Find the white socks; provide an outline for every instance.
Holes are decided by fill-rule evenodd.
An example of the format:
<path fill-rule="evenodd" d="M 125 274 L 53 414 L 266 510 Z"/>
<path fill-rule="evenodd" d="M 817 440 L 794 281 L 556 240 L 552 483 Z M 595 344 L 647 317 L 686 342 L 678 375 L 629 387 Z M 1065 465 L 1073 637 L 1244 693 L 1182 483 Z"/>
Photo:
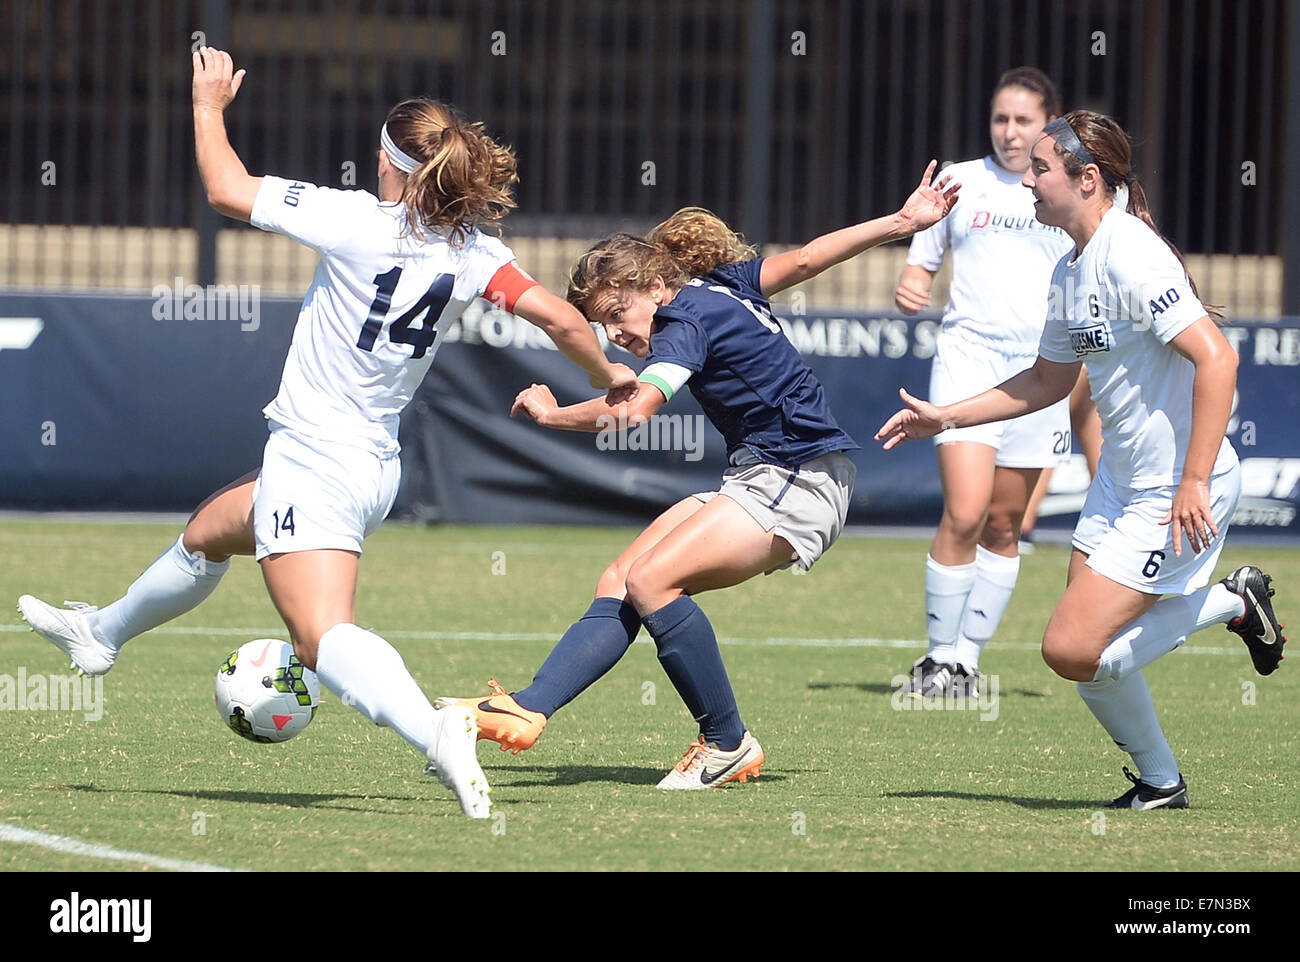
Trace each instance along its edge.
<path fill-rule="evenodd" d="M 1244 601 L 1220 582 L 1184 596 L 1166 597 L 1124 628 L 1101 653 L 1099 670 L 1095 678 L 1122 678 L 1145 667 L 1161 656 L 1181 646 L 1189 634 L 1215 624 L 1224 623 L 1245 613 Z"/>
<path fill-rule="evenodd" d="M 927 631 L 929 639 L 929 657 L 938 663 L 955 664 L 955 648 L 966 601 L 976 577 L 976 563 L 951 566 L 942 565 L 927 554 L 925 587 L 926 597 Z"/>
<path fill-rule="evenodd" d="M 108 647 L 117 650 L 128 640 L 173 619 L 197 606 L 211 594 L 230 565 L 230 559 L 218 564 L 185 550 L 182 541 L 183 535 L 129 587 L 121 599 L 89 615 L 90 628 L 95 637 Z"/>
<path fill-rule="evenodd" d="M 1140 672 L 1134 672 L 1123 678 L 1077 683 L 1077 690 L 1090 710 L 1119 747 L 1130 754 L 1145 783 L 1162 789 L 1176 785 L 1180 777 L 1176 761 L 1159 725 L 1148 686 Z"/>
<path fill-rule="evenodd" d="M 391 728 L 426 757 L 433 738 L 435 708 L 408 671 L 399 652 L 382 638 L 353 624 L 343 623 L 334 626 L 321 637 L 317 651 L 316 673 L 323 684 L 346 704 L 353 706 L 375 724 Z"/>
<path fill-rule="evenodd" d="M 1008 557 L 990 551 L 981 545 L 976 545 L 975 578 L 968 594 L 960 625 L 960 632 L 955 644 L 954 663 L 963 666 L 973 673 L 977 669 L 982 648 L 995 633 L 1009 602 L 1017 581 L 1020 568 L 1020 555 Z"/>
<path fill-rule="evenodd" d="M 1159 725 L 1149 690 L 1140 670 L 1164 654 L 1181 646 L 1192 632 L 1236 618 L 1244 613 L 1244 601 L 1220 582 L 1184 596 L 1166 597 L 1124 628 L 1103 651 L 1094 681 L 1077 684 L 1080 695 L 1113 740 L 1133 757 L 1144 782 L 1162 788 L 1173 787 L 1179 780 L 1177 764 Z"/>

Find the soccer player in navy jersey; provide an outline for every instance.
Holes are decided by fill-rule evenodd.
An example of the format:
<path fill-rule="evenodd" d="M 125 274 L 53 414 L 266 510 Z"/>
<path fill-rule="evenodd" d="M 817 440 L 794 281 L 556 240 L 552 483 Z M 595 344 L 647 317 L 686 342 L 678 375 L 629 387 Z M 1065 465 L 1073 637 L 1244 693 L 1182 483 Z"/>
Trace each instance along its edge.
<path fill-rule="evenodd" d="M 843 453 L 859 447 L 834 421 L 821 385 L 770 315 L 769 297 L 885 241 L 904 238 L 942 219 L 956 202 L 959 186 L 954 180 L 932 186 L 934 161 L 899 212 L 819 237 L 796 251 L 761 259 L 721 219 L 697 207 L 680 210 L 644 238 L 616 233 L 584 254 L 571 273 L 568 299 L 616 343 L 647 361 L 636 397 L 618 405 L 599 398 L 562 408 L 545 385 L 534 385 L 519 394 L 513 408 L 546 427 L 594 432 L 611 424 L 637 426 L 686 385 L 726 441 L 730 466 L 719 490 L 690 496 L 667 509 L 600 576 L 592 605 L 551 652 L 528 688 L 509 695 L 493 680 L 493 696 L 438 700 L 437 705 L 462 704 L 475 712 L 482 737 L 518 752 L 531 746 L 552 714 L 601 677 L 622 657 L 643 624 L 656 643 L 660 662 L 700 728 L 699 738 L 657 787 L 664 789 L 704 789 L 758 775 L 765 755 L 742 721 L 713 630 L 693 596 L 796 563 L 806 571 L 837 538 L 845 521 L 856 468 Z"/>

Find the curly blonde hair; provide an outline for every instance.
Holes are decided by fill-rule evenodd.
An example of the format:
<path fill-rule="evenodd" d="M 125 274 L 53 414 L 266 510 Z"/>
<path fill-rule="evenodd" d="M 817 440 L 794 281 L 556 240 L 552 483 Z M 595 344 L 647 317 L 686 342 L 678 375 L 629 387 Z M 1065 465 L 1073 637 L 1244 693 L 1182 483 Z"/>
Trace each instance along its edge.
<path fill-rule="evenodd" d="M 751 259 L 756 256 L 756 250 L 714 213 L 700 207 L 687 207 L 677 211 L 643 238 L 629 233 L 616 233 L 600 241 L 581 256 L 570 272 L 567 300 L 585 314 L 598 292 L 609 289 L 649 290 L 658 276 L 668 288 L 679 289 L 692 278 L 706 276 L 724 264 Z"/>

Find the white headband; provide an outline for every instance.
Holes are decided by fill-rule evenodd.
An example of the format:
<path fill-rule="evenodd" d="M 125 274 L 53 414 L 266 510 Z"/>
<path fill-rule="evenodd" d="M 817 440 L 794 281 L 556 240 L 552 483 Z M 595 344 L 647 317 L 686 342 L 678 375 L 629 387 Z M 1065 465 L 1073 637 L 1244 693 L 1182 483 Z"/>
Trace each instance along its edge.
<path fill-rule="evenodd" d="M 380 143 L 382 148 L 388 155 L 392 165 L 401 171 L 409 174 L 419 167 L 421 163 L 398 148 L 393 141 L 385 123 L 381 129 Z"/>

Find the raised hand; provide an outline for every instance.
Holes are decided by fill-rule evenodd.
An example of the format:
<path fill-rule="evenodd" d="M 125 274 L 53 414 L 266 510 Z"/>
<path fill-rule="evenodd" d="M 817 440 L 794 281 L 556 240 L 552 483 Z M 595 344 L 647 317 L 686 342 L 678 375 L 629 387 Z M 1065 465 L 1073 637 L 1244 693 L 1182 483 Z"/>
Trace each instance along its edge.
<path fill-rule="evenodd" d="M 938 161 L 931 159 L 918 185 L 899 211 L 897 217 L 905 232 L 909 234 L 922 230 L 936 223 L 949 213 L 958 199 L 960 183 L 941 175 L 936 183 L 931 184 Z"/>
<path fill-rule="evenodd" d="M 205 108 L 222 111 L 236 96 L 246 72 L 243 68 L 234 72 L 232 59 L 228 52 L 204 46 L 192 54 L 193 72 L 192 93 L 194 109 Z"/>

